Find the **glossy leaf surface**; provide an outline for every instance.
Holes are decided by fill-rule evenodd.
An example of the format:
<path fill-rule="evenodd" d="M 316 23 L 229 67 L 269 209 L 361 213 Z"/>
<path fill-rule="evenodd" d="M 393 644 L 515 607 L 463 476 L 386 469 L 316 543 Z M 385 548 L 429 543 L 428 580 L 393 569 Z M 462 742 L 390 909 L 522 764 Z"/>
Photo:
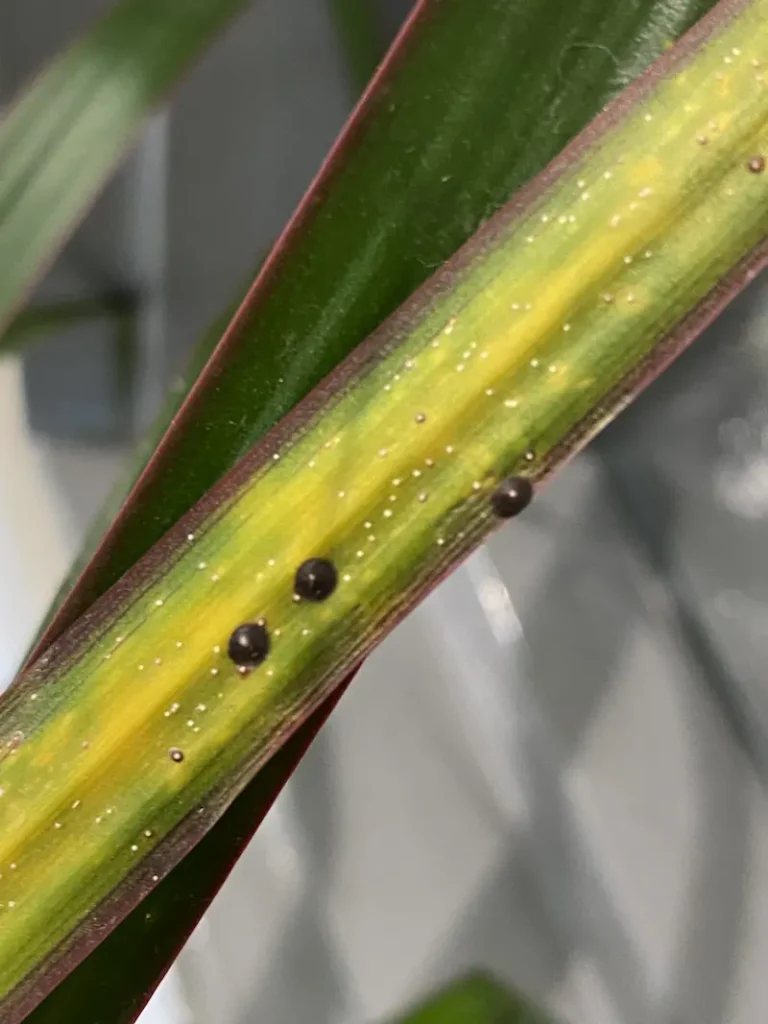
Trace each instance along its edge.
<path fill-rule="evenodd" d="M 711 0 L 634 0 L 619 5 L 596 2 L 577 4 L 445 1 L 421 3 L 419 15 L 312 192 L 310 198 L 218 356 L 213 372 L 203 384 L 171 436 L 190 431 L 189 443 L 175 441 L 158 458 L 50 636 L 54 636 L 141 555 L 263 431 L 417 286 L 517 187 L 538 170 L 626 83 L 711 5 Z M 194 905 L 201 914 L 212 890 L 180 866 L 161 882 L 152 899 L 163 909 L 143 924 L 143 967 L 155 961 L 155 983 L 168 965 L 175 949 L 152 935 L 170 915 L 178 915 L 178 948 L 194 923 L 177 908 Z M 101 1011 L 110 1022 L 133 1017 L 121 985 L 101 985 L 94 1000 L 92 979 L 102 977 L 102 967 L 91 968 L 92 955 L 74 974 L 67 986 L 67 1013 L 77 992 L 82 1019 Z M 211 832 L 224 841 L 210 844 L 222 878 L 240 850 L 243 822 L 236 809 L 241 802 L 260 799 L 260 774 Z M 136 935 L 129 921 L 112 935 L 111 948 L 123 964 L 131 957 Z M 63 1014 L 60 989 L 47 998 L 40 1011 L 53 1021 Z M 281 385 L 280 366 L 301 355 L 300 378 Z M 204 437 L 207 460 L 200 474 L 189 456 Z M 142 971 L 136 983 L 151 988 L 151 973 Z M 221 382 L 226 392 L 226 406 L 214 399 Z M 177 442 L 186 456 L 181 464 L 172 456 Z M 386 103 L 382 97 L 393 89 L 399 101 Z M 322 253 L 322 262 L 314 266 L 313 247 Z M 344 245 L 334 244 L 338 223 Z M 308 357 L 302 356 L 304 335 L 309 343 Z M 462 97 L 454 111 L 451 97 Z"/>
<path fill-rule="evenodd" d="M 511 203 L 439 274 L 252 454 L 38 665 L 4 702 L 0 864 L 15 864 L 0 891 L 7 901 L 0 937 L 3 988 L 8 992 L 122 879 L 131 876 L 131 898 L 150 886 L 216 818 L 253 772 L 412 603 L 494 526 L 495 490 L 510 472 L 540 479 L 606 421 L 636 388 L 682 348 L 765 257 L 759 245 L 768 231 L 768 176 L 765 171 L 768 92 L 760 70 L 768 55 L 767 0 L 756 0 L 739 13 L 727 6 L 680 51 L 611 108 L 527 193 Z M 323 602 L 293 600 L 296 567 L 313 555 L 334 559 L 339 587 Z M 271 639 L 243 675 L 225 657 L 229 634 L 238 622 L 254 622 L 259 643 Z M 115 914 L 128 890 L 118 887 L 92 921 Z M 76 813 L 86 799 L 97 817 Z"/>

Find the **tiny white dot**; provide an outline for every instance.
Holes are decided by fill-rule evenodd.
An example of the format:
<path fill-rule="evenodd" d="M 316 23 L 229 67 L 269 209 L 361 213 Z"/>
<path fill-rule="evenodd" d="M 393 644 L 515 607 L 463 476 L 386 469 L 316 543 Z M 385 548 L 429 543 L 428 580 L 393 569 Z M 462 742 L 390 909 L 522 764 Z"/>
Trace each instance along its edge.
<path fill-rule="evenodd" d="M 199 561 L 197 568 L 202 571 L 203 570 L 207 568 L 207 563 L 203 561 L 201 561 L 200 563 Z"/>
<path fill-rule="evenodd" d="M 517 408 L 518 404 L 518 401 L 514 399 L 506 399 L 504 403 L 505 407 L 510 408 Z"/>
<path fill-rule="evenodd" d="M 642 198 L 646 198 L 652 194 L 652 189 L 647 186 L 643 188 L 638 192 L 638 197 L 642 199 Z"/>
<path fill-rule="evenodd" d="M 162 659 L 158 657 L 154 659 L 154 664 L 158 666 L 162 664 Z"/>
<path fill-rule="evenodd" d="M 485 392 L 486 396 L 490 397 L 494 395 L 494 389 L 489 387 L 485 389 Z"/>
<path fill-rule="evenodd" d="M 534 368 L 538 367 L 540 361 L 536 358 L 534 358 L 530 360 L 530 365 L 533 369 Z"/>
<path fill-rule="evenodd" d="M 78 808 L 82 802 L 78 799 L 72 803 L 71 807 L 73 810 Z"/>
<path fill-rule="evenodd" d="M 385 509 L 382 515 L 386 518 L 391 518 L 393 514 L 391 509 Z"/>
<path fill-rule="evenodd" d="M 464 368 L 465 368 L 464 364 L 459 363 L 461 364 L 457 364 L 456 368 L 456 372 L 463 372 Z"/>
<path fill-rule="evenodd" d="M 563 331 L 568 333 L 571 329 L 571 325 L 570 323 L 567 323 L 563 324 Z"/>
<path fill-rule="evenodd" d="M 57 830 L 62 828 L 62 827 L 61 823 L 57 821 L 57 822 L 54 823 L 54 828 L 57 829 Z"/>
<path fill-rule="evenodd" d="M 621 221 L 621 217 L 618 215 L 614 215 L 610 221 L 610 226 L 615 227 L 619 225 Z"/>
<path fill-rule="evenodd" d="M 214 667 L 215 668 L 211 668 L 210 673 L 211 675 L 216 676 L 218 673 L 218 669 Z"/>
<path fill-rule="evenodd" d="M 156 599 L 154 603 L 156 607 L 162 607 L 164 603 L 163 600 L 158 598 L 159 599 Z"/>
<path fill-rule="evenodd" d="M 356 557 L 361 558 L 365 557 L 364 556 L 364 551 L 359 549 L 356 553 Z"/>
<path fill-rule="evenodd" d="M 350 582 L 352 577 L 348 574 L 343 574 L 342 579 L 345 582 Z"/>
<path fill-rule="evenodd" d="M 383 458 L 387 456 L 389 451 L 385 448 L 381 448 L 379 451 L 379 456 Z"/>
<path fill-rule="evenodd" d="M 644 116 L 644 121 L 649 122 L 650 122 L 654 119 L 650 113 L 646 113 Z"/>
<path fill-rule="evenodd" d="M 272 457 L 273 459 L 273 461 L 278 461 L 280 460 L 280 456 L 278 453 L 274 453 Z"/>
<path fill-rule="evenodd" d="M 211 582 L 217 582 L 221 579 L 220 574 L 216 573 L 213 573 L 210 578 Z"/>
<path fill-rule="evenodd" d="M 556 364 L 551 364 L 548 368 L 549 372 L 552 373 L 556 373 L 558 368 Z"/>
<path fill-rule="evenodd" d="M 138 847 L 136 844 L 132 844 L 131 847 L 131 851 L 133 852 L 137 852 L 139 848 Z"/>
<path fill-rule="evenodd" d="M 452 454 L 455 448 L 451 445 L 447 445 L 445 448 L 446 453 L 448 454 Z"/>
<path fill-rule="evenodd" d="M 478 491 L 480 490 L 482 486 L 480 482 L 478 481 L 474 481 L 472 485 L 472 487 L 474 491 Z"/>
<path fill-rule="evenodd" d="M 341 490 L 340 490 L 337 495 L 340 499 L 343 499 L 345 496 L 345 491 Z"/>
<path fill-rule="evenodd" d="M 588 191 L 584 191 L 581 195 L 581 199 L 584 201 L 588 200 L 590 197 L 590 195 Z"/>
<path fill-rule="evenodd" d="M 175 645 L 177 649 L 181 648 L 183 646 L 183 642 L 181 641 L 176 641 Z"/>
<path fill-rule="evenodd" d="M 307 636 L 310 634 L 310 630 L 307 628 L 303 628 L 301 632 L 302 637 L 303 636 Z"/>
<path fill-rule="evenodd" d="M 267 563 L 269 567 L 274 567 L 276 563 L 275 558 L 270 558 Z"/>
<path fill-rule="evenodd" d="M 221 650 L 220 645 L 214 645 L 212 649 L 214 654 L 219 654 Z"/>
<path fill-rule="evenodd" d="M 189 542 L 193 542 L 195 538 L 195 537 L 194 533 L 188 533 L 187 535 L 187 539 Z"/>

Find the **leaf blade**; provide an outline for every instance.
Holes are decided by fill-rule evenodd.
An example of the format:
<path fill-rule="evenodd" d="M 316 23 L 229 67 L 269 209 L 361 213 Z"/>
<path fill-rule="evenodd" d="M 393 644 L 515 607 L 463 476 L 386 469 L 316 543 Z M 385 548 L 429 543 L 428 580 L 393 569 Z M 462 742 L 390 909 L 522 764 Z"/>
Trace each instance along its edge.
<path fill-rule="evenodd" d="M 514 201 L 275 434 L 258 447 L 52 654 L 52 665 L 36 668 L 5 703 L 0 721 L 9 744 L 2 775 L 9 781 L 0 851 L 24 851 L 26 869 L 13 877 L 14 891 L 28 901 L 25 920 L 7 918 L 5 972 L 23 969 L 43 940 L 33 921 L 45 911 L 50 941 L 97 895 L 83 884 L 110 886 L 132 859 L 124 843 L 149 822 L 148 839 L 174 833 L 173 845 L 144 856 L 145 870 L 163 870 L 215 819 L 255 766 L 265 760 L 395 620 L 492 527 L 486 503 L 500 476 L 523 465 L 539 480 L 605 422 L 633 389 L 670 357 L 730 295 L 715 286 L 730 268 L 734 287 L 755 264 L 765 262 L 768 225 L 768 174 L 753 165 L 768 132 L 768 89 L 756 88 L 753 63 L 768 46 L 768 0 L 756 0 L 735 13 L 728 5 L 609 111 L 519 199 Z M 253 610 L 291 636 L 274 648 L 257 687 L 241 686 L 229 665 L 224 704 L 195 705 L 226 665 L 217 661 L 229 629 Z M 85 838 L 77 829 L 55 835 L 56 873 L 47 865 L 53 834 L 47 829 L 58 804 L 95 785 L 103 803 L 121 804 L 121 819 Z M 291 578 L 300 559 L 329 549 L 340 566 L 340 590 L 321 608 L 291 601 Z M 181 773 L 158 758 L 178 734 L 172 719 L 177 698 L 205 714 L 203 736 L 191 720 L 182 759 L 194 761 Z M 76 743 L 96 723 L 105 722 L 91 768 L 84 767 Z M 318 501 L 339 478 L 347 486 L 333 498 L 334 516 L 317 522 Z M 45 892 L 55 887 L 70 917 L 50 919 Z M 151 682 L 140 685 L 136 660 L 157 656 Z M 65 851 L 79 863 L 79 874 L 59 872 Z M 715 132 L 702 147 L 696 134 L 701 120 Z M 118 755 L 125 776 L 100 770 Z M 213 609 L 207 601 L 210 568 L 218 597 Z M 130 884 L 134 900 L 150 885 L 146 878 Z M 365 555 L 370 527 L 375 521 L 378 543 Z M 41 754 L 56 749 L 55 773 Z M 511 415 L 522 395 L 531 410 Z M 36 799 L 13 795 L 25 785 Z M 185 840 L 174 830 L 184 821 Z"/>
<path fill-rule="evenodd" d="M 528 175 L 539 171 L 551 156 L 606 103 L 615 90 L 632 78 L 662 51 L 667 39 L 676 37 L 712 4 L 706 0 L 693 0 L 679 5 L 654 2 L 622 4 L 627 19 L 623 29 L 614 22 L 604 25 L 599 5 L 558 5 L 559 12 L 568 11 L 576 20 L 567 23 L 541 8 L 544 31 L 554 47 L 572 45 L 572 56 L 599 56 L 610 50 L 612 59 L 581 62 L 569 67 L 570 78 L 560 75 L 548 102 L 559 121 L 558 134 L 550 139 L 539 133 L 534 141 L 526 136 L 526 119 L 512 132 L 509 122 L 494 115 L 494 103 L 481 98 L 468 120 L 476 124 L 474 164 L 482 169 L 483 176 L 464 175 L 460 196 L 446 190 L 433 194 L 428 216 L 416 201 L 388 259 L 389 290 L 381 290 L 371 274 L 358 280 L 361 288 L 375 287 L 377 305 L 370 318 L 360 324 L 355 310 L 337 309 L 317 345 L 335 331 L 341 348 L 349 349 L 360 339 L 359 335 L 385 315 L 490 212 Z M 133 525 L 119 525 L 110 545 L 97 558 L 68 608 L 48 636 L 53 637 L 131 564 L 168 525 L 200 496 L 204 480 L 187 479 L 178 491 L 183 500 L 172 509 L 153 500 L 167 480 L 168 451 L 150 476 L 133 494 Z M 376 114 L 372 95 L 361 109 L 337 159 L 354 161 L 360 146 L 369 165 L 378 164 L 381 175 L 375 188 L 395 190 L 397 196 L 407 193 L 381 145 L 371 147 L 364 127 Z M 301 264 L 311 250 L 309 242 L 292 249 L 303 229 L 302 214 L 285 237 L 265 284 L 282 274 L 293 278 L 299 293 Z M 510 8 L 483 3 L 484 17 L 494 12 L 497 20 L 488 27 L 489 37 L 510 40 L 513 27 L 521 51 L 529 50 L 538 25 L 530 18 L 519 24 Z M 243 314 L 231 332 L 217 372 L 238 373 L 238 359 L 227 355 L 228 349 L 249 346 L 261 331 L 256 292 L 251 294 L 256 312 Z M 447 47 L 443 66 L 432 57 L 432 90 L 438 80 L 445 92 L 467 92 L 463 60 L 455 60 L 455 42 Z M 208 898 L 199 893 L 188 876 L 176 882 L 177 868 L 155 890 L 156 899 L 165 894 L 166 913 L 184 898 L 200 906 L 201 915 Z M 258 437 L 261 427 L 251 414 L 251 404 L 240 405 L 236 410 L 248 427 L 241 438 L 229 438 L 212 473 L 223 473 L 231 464 L 231 454 Z M 508 48 L 498 86 L 515 99 L 523 78 L 513 48 Z M 429 59 L 409 37 L 400 43 L 406 54 L 391 61 L 379 80 L 380 88 L 398 73 L 397 60 L 419 61 L 426 69 Z M 335 276 L 343 277 L 344 263 L 326 248 L 325 297 L 319 287 L 315 297 L 319 306 L 330 301 Z M 400 120 L 392 119 L 390 137 L 384 136 L 387 147 L 404 148 L 420 141 L 418 132 L 404 129 Z M 466 35 L 460 6 L 444 4 L 444 31 L 459 41 Z M 327 191 L 339 186 L 334 178 L 334 159 L 319 176 L 306 205 L 320 200 Z M 213 828 L 213 834 L 229 832 L 230 847 L 236 848 L 241 824 L 228 812 Z M 156 957 L 155 983 L 168 967 L 168 953 L 148 937 L 145 958 Z M 188 409 L 188 418 L 211 424 L 206 390 Z M 460 172 L 447 153 L 433 161 L 436 178 Z M 87 960 L 75 973 L 84 972 L 81 1014 L 90 1006 Z M 54 990 L 42 1006 L 56 1021 L 59 993 Z M 317 375 L 334 363 L 340 349 L 334 349 L 314 368 Z M 114 1005 L 105 1012 L 109 1019 L 125 1021 L 123 1005 Z M 316 230 L 325 232 L 332 249 L 333 213 Z M 282 323 L 286 336 L 300 332 L 299 319 Z M 532 90 L 531 106 L 539 111 L 545 106 L 540 91 Z M 408 252 L 402 275 L 397 274 L 397 248 Z M 432 120 L 432 109 L 425 103 L 414 119 Z M 227 872 L 235 855 L 221 857 L 220 872 Z M 284 345 L 274 326 L 270 332 L 270 344 Z M 420 16 L 427 19 L 434 5 L 422 2 Z M 289 408 L 295 389 L 272 415 Z M 537 68 L 535 60 L 526 66 L 527 84 Z M 145 515 L 136 517 L 136 501 L 146 502 Z M 595 44 L 592 50 L 573 48 L 573 42 Z M 370 225 L 364 219 L 359 228 L 370 239 Z M 351 261 L 361 249 L 352 246 L 345 254 Z M 130 549 L 127 555 L 119 550 L 127 534 Z M 407 103 L 396 108 L 402 117 L 408 117 Z M 249 785 L 252 793 L 260 788 L 259 776 Z M 539 71 L 543 76 L 548 66 L 540 61 Z M 429 44 L 426 27 L 421 46 Z M 475 3 L 473 18 L 481 8 Z"/>
<path fill-rule="evenodd" d="M 118 163 L 143 122 L 214 35 L 247 4 L 247 0 L 193 0 L 182 8 L 171 0 L 122 0 L 84 37 L 37 78 L 15 102 L 0 124 L 0 257 L 0 331 L 5 327 L 32 285 L 37 280 Z"/>

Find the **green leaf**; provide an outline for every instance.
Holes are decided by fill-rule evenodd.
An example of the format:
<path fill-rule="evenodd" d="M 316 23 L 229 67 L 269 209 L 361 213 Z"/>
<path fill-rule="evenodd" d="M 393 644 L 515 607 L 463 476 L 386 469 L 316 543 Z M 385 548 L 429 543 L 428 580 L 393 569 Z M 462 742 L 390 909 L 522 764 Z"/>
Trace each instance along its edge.
<path fill-rule="evenodd" d="M 233 16 L 248 5 L 245 0 L 122 0 L 81 40 L 34 81 L 5 114 L 0 127 L 0 331 L 8 323 L 28 291 L 49 264 L 134 139 L 142 123 L 211 40 Z"/>
<path fill-rule="evenodd" d="M 367 85 L 377 66 L 382 55 L 382 48 L 375 16 L 373 0 L 329 0 L 330 8 L 336 24 L 337 35 L 345 56 L 345 61 L 352 84 L 360 91 Z"/>
<path fill-rule="evenodd" d="M 134 304 L 131 296 L 115 292 L 96 299 L 66 301 L 38 306 L 24 310 L 14 318 L 0 338 L 0 355 L 18 351 L 27 344 L 61 328 L 68 328 L 93 320 L 117 321 L 122 325 L 129 324 Z"/>
<path fill-rule="evenodd" d="M 711 0 L 591 0 L 565 4 L 560 0 L 474 0 L 428 0 L 418 5 L 404 43 L 392 55 L 374 90 L 343 134 L 322 174 L 263 268 L 250 295 L 226 333 L 210 372 L 200 381 L 176 421 L 172 436 L 139 482 L 126 509 L 45 635 L 47 643 L 129 569 L 233 464 L 464 242 L 480 223 L 553 158 L 626 82 L 711 6 Z"/>
<path fill-rule="evenodd" d="M 421 3 L 405 44 L 391 56 L 377 89 L 357 115 L 231 331 L 216 361 L 216 375 L 203 380 L 174 433 L 174 444 L 161 451 L 111 535 L 48 636 L 51 640 L 132 564 L 238 456 L 440 264 L 519 185 L 536 172 L 628 81 L 711 5 L 710 0 L 561 3 L 560 1 Z M 153 895 L 171 916 L 186 901 L 204 911 L 209 892 L 178 867 L 163 880 Z M 230 869 L 241 837 L 242 819 L 229 810 L 211 833 L 221 838 L 220 877 Z M 155 983 L 169 965 L 168 947 L 153 941 L 149 921 L 144 963 L 153 963 Z M 81 1014 L 91 1005 L 90 957 L 73 975 L 69 987 L 79 992 Z M 131 1020 L 117 988 L 100 992 L 106 1020 Z M 119 926 L 111 941 L 121 960 L 131 956 L 134 932 Z M 179 946 L 193 925 L 185 918 L 179 920 Z M 55 1021 L 58 991 L 45 1000 Z M 246 792 L 258 794 L 262 776 L 257 776 Z M 204 456 L 198 467 L 194 454 L 199 445 Z"/>
<path fill-rule="evenodd" d="M 503 987 L 494 979 L 483 974 L 475 974 L 455 983 L 401 1019 L 400 1024 L 547 1024 L 548 1018 L 532 1006 L 527 1000 Z"/>
<path fill-rule="evenodd" d="M 0 887 L 4 928 L 0 935 L 0 983 L 13 1008 L 38 995 L 47 963 L 87 948 L 203 835 L 255 772 L 401 616 L 503 518 L 522 510 L 532 485 L 545 478 L 672 358 L 767 259 L 768 177 L 764 153 L 768 119 L 768 88 L 761 69 L 768 43 L 768 0 L 756 0 L 734 16 L 727 6 L 615 104 L 547 171 L 477 233 L 469 245 L 213 490 L 85 619 L 46 654 L 1 704 L 0 864 L 10 868 Z M 296 568 L 314 556 L 333 560 L 315 569 L 327 583 L 319 594 Z M 234 624 L 251 621 L 244 646 L 229 639 Z"/>
<path fill-rule="evenodd" d="M 208 906 L 278 794 L 342 694 L 343 686 L 314 714 L 258 774 L 259 786 L 249 785 L 226 812 L 226 828 L 213 828 L 160 885 L 156 887 L 39 1006 L 26 1017 L 27 1024 L 121 1024 L 135 1019 Z"/>

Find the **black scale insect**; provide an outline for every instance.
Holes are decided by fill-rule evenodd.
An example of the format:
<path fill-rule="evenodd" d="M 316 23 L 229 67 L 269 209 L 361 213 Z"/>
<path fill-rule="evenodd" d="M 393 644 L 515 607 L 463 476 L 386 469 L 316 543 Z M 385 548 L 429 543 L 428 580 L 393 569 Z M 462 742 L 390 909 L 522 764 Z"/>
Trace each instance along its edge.
<path fill-rule="evenodd" d="M 294 580 L 294 593 L 297 599 L 320 603 L 330 597 L 337 587 L 338 573 L 333 562 L 326 558 L 314 557 L 304 561 L 297 569 Z M 265 620 L 241 624 L 231 634 L 228 645 L 228 653 L 231 660 L 240 668 L 251 668 L 259 666 L 266 658 L 270 649 L 270 640 Z M 533 487 L 528 477 L 510 476 L 500 483 L 490 498 L 491 506 L 497 516 L 504 519 L 518 516 L 530 503 L 533 496 Z"/>
<path fill-rule="evenodd" d="M 491 496 L 491 505 L 495 514 L 501 518 L 511 518 L 520 514 L 530 503 L 533 497 L 533 486 L 527 477 L 511 476 L 502 481 Z"/>

